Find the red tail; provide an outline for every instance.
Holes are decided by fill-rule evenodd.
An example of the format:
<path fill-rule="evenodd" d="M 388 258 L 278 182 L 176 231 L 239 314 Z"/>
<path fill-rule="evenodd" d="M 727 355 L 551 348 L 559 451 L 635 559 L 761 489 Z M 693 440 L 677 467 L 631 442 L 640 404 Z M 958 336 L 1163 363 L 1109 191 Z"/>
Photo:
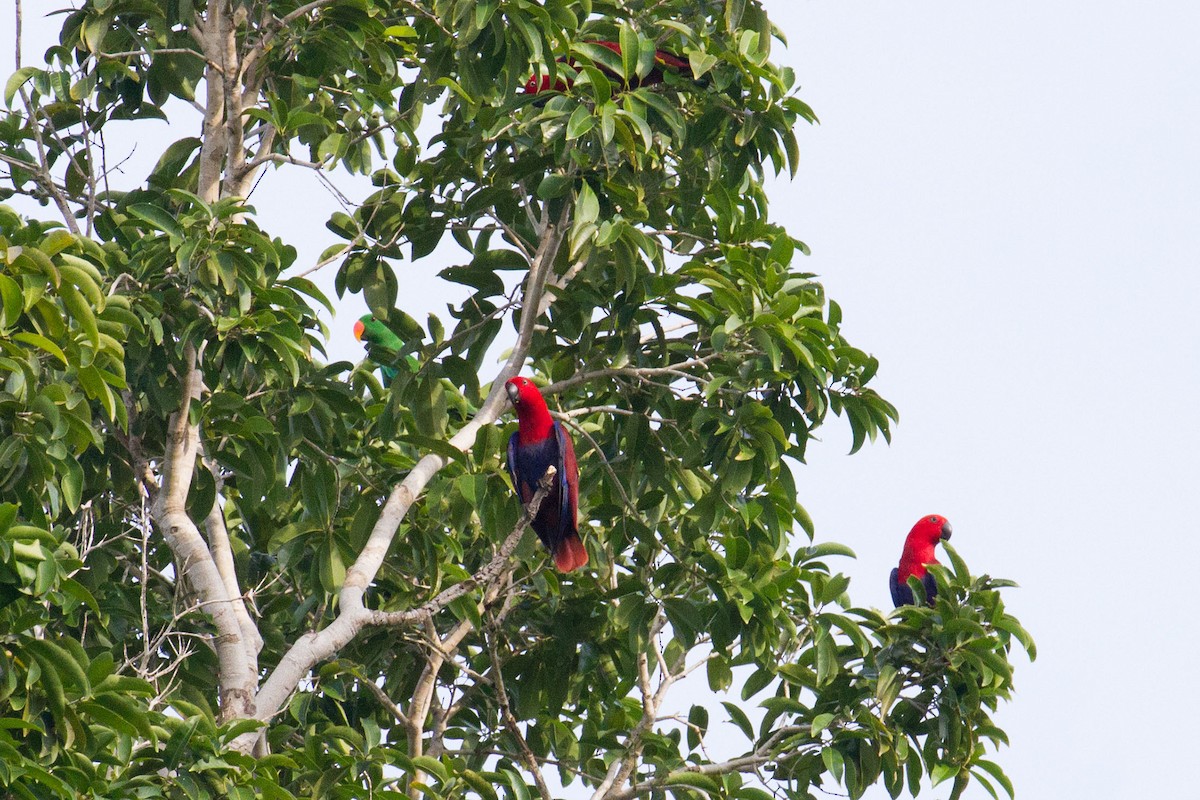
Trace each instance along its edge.
<path fill-rule="evenodd" d="M 556 567 L 561 572 L 569 572 L 584 566 L 588 563 L 588 554 L 586 549 L 578 535 L 574 534 L 563 540 L 554 555 Z"/>

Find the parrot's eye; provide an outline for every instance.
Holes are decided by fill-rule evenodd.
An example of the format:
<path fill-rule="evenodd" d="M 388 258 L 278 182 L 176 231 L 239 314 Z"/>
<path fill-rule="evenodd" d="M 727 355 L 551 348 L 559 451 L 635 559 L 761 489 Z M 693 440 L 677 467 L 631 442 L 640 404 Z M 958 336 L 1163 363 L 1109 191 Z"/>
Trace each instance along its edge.
<path fill-rule="evenodd" d="M 931 523 L 936 523 L 939 521 L 937 517 L 936 516 L 932 516 L 927 520 Z"/>

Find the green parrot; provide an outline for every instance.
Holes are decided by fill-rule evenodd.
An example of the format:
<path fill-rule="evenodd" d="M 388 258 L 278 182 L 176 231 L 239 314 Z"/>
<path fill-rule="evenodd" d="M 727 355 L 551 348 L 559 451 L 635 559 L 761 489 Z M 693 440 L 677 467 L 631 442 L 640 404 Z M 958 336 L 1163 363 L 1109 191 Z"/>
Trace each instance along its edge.
<path fill-rule="evenodd" d="M 354 336 L 370 349 L 375 347 L 384 354 L 391 354 L 390 362 L 395 363 L 395 358 L 405 343 L 383 322 L 368 313 L 354 323 Z M 396 366 L 380 363 L 380 373 L 385 385 L 389 387 L 398 374 Z M 415 355 L 409 354 L 403 362 L 410 372 L 416 373 L 420 367 Z"/>

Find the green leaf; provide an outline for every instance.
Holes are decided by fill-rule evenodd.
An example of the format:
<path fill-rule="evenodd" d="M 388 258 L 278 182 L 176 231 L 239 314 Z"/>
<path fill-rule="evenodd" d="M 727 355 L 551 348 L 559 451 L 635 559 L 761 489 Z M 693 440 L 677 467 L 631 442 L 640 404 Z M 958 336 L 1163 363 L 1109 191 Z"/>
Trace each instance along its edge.
<path fill-rule="evenodd" d="M 721 787 L 715 780 L 707 775 L 696 772 L 680 771 L 669 774 L 663 781 L 663 785 L 667 787 L 687 787 L 697 789 L 711 795 L 721 795 Z"/>
<path fill-rule="evenodd" d="M 712 691 L 723 691 L 729 687 L 732 682 L 732 671 L 726 659 L 715 653 L 707 662 L 706 667 L 709 686 Z"/>
<path fill-rule="evenodd" d="M 148 223 L 155 228 L 170 235 L 174 239 L 182 240 L 185 236 L 183 230 L 172 215 L 160 207 L 142 203 L 132 205 L 127 209 L 130 214 Z"/>
<path fill-rule="evenodd" d="M 954 548 L 947 542 L 943 542 L 943 547 L 950 559 L 955 577 L 958 582 L 963 583 L 969 582 L 970 578 L 970 572 L 964 560 L 959 556 Z"/>
<path fill-rule="evenodd" d="M 60 484 L 64 502 L 69 511 L 74 512 L 80 507 L 84 478 L 82 468 L 77 460 L 69 459 L 62 463 L 63 474 L 60 479 Z"/>
<path fill-rule="evenodd" d="M 845 556 L 851 558 L 857 558 L 856 554 L 852 549 L 845 545 L 835 542 L 821 542 L 805 548 L 806 561 L 825 557 L 831 555 Z"/>
<path fill-rule="evenodd" d="M 577 139 L 585 134 L 594 127 L 596 120 L 589 109 L 585 105 L 580 105 L 575 110 L 569 119 L 566 130 L 566 137 L 568 141 Z"/>
<path fill-rule="evenodd" d="M 21 288 L 12 278 L 0 272 L 0 301 L 2 301 L 3 321 L 3 327 L 10 327 L 16 324 L 22 313 L 24 305 L 23 293 Z"/>
<path fill-rule="evenodd" d="M 557 174 L 549 174 L 539 183 L 537 191 L 537 195 L 540 199 L 547 200 L 553 199 L 562 196 L 569 189 L 573 182 L 573 179 L 565 175 Z"/>
<path fill-rule="evenodd" d="M 439 760 L 428 756 L 418 756 L 412 759 L 413 768 L 428 773 L 436 777 L 443 783 L 448 780 L 449 775 L 446 769 Z"/>
<path fill-rule="evenodd" d="M 818 631 L 815 641 L 817 660 L 817 685 L 827 684 L 837 673 L 839 669 L 835 643 L 828 631 L 822 629 Z"/>
<path fill-rule="evenodd" d="M 68 365 L 67 357 L 60 347 L 42 335 L 23 331 L 13 335 L 12 339 L 29 344 L 42 350 L 58 359 L 64 366 Z"/>
<path fill-rule="evenodd" d="M 14 98 L 23 85 L 35 76 L 43 74 L 43 71 L 37 67 L 27 66 L 19 69 L 11 75 L 6 83 L 5 90 L 5 102 L 7 106 L 11 108 Z"/>
<path fill-rule="evenodd" d="M 55 669 L 64 679 L 64 685 L 67 685 L 81 693 L 86 693 L 90 687 L 90 682 L 84 670 L 68 650 L 48 640 L 36 639 L 27 639 L 25 644 L 42 662 L 53 665 Z"/>
<path fill-rule="evenodd" d="M 41 678 L 39 682 L 39 688 L 46 698 L 47 704 L 57 719 L 62 719 L 66 712 L 67 704 L 67 699 L 62 681 L 53 659 L 47 657 L 44 652 L 36 648 L 29 648 L 31 653 L 41 672 Z"/>
<path fill-rule="evenodd" d="M 638 74 L 638 59 L 640 47 L 638 34 L 629 23 L 622 22 L 619 31 L 619 43 L 621 50 L 622 76 L 627 80 Z"/>
<path fill-rule="evenodd" d="M 95 349 L 99 349 L 99 332 L 95 315 L 87 301 L 75 286 L 70 283 L 64 282 L 59 286 L 59 294 L 72 317 L 76 320 Z"/>
<path fill-rule="evenodd" d="M 709 717 L 707 709 L 700 705 L 692 705 L 688 716 L 687 739 L 689 748 L 694 749 L 699 748 L 702 740 L 708 729 Z"/>
<path fill-rule="evenodd" d="M 988 774 L 1000 784 L 1010 798 L 1015 797 L 1014 788 L 1011 781 L 998 764 L 988 760 L 980 759 L 974 762 L 973 767 Z"/>
<path fill-rule="evenodd" d="M 737 725 L 744 735 L 749 739 L 754 740 L 754 736 L 753 727 L 748 717 L 740 707 L 733 703 L 722 701 L 722 704 L 730 716 L 732 722 Z"/>
<path fill-rule="evenodd" d="M 124 696 L 111 692 L 106 692 L 95 697 L 95 701 L 113 713 L 132 723 L 137 730 L 139 735 L 148 741 L 157 742 L 157 737 L 150 723 L 147 713 L 143 708 Z"/>

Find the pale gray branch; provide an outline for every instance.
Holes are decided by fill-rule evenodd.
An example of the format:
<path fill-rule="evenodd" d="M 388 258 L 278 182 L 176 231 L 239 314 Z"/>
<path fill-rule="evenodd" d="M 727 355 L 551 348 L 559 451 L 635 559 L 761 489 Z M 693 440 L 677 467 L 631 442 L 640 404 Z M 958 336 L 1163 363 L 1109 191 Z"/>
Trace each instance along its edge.
<path fill-rule="evenodd" d="M 76 235 L 82 235 L 71 209 L 65 193 L 56 186 L 50 172 L 45 143 L 38 120 L 38 115 L 26 90 L 23 86 L 18 92 L 28 115 L 38 156 L 38 166 L 35 171 L 35 178 L 51 196 L 69 230 Z M 50 125 L 48 116 L 46 124 Z"/>
<path fill-rule="evenodd" d="M 239 587 L 231 543 L 221 503 L 224 486 L 219 470 L 214 464 L 205 459 L 205 466 L 212 475 L 217 489 L 213 504 L 205 520 L 205 529 L 213 559 L 229 597 L 241 597 L 243 593 Z M 256 655 L 262 651 L 263 639 L 250 615 L 245 601 L 234 605 L 242 631 L 244 641 L 249 649 Z"/>
<path fill-rule="evenodd" d="M 210 614 L 217 631 L 214 644 L 218 655 L 221 714 L 223 721 L 253 716 L 254 692 L 257 682 L 257 659 L 245 640 L 236 607 L 242 603 L 241 598 L 228 592 L 213 557 L 196 525 L 187 513 L 186 504 L 199 447 L 198 427 L 189 421 L 191 404 L 199 399 L 202 385 L 195 347 L 186 344 L 180 409 L 169 420 L 162 474 L 161 488 L 151 508 L 153 518 L 173 554 L 177 570 L 199 597 L 202 609 Z"/>
<path fill-rule="evenodd" d="M 256 698 L 256 718 L 266 721 L 279 712 L 299 683 L 314 665 L 334 654 L 352 640 L 373 617 L 363 605 L 363 595 L 380 568 L 402 521 L 427 484 L 449 461 L 441 453 L 430 453 L 420 459 L 403 481 L 393 489 L 382 509 L 378 520 L 356 561 L 349 568 L 339 596 L 339 614 L 325 629 L 300 637 L 263 684 Z M 558 221 L 545 227 L 540 234 L 540 244 L 527 277 L 522 306 L 524 310 L 517 341 L 504 365 L 493 382 L 489 395 L 475 416 L 448 441 L 450 445 L 465 452 L 474 442 L 478 431 L 498 418 L 506 403 L 504 385 L 507 379 L 517 374 L 523 365 L 535 332 L 536 314 L 548 275 L 559 251 L 569 219 L 570 207 L 564 205 Z M 234 743 L 236 749 L 248 750 L 258 735 L 251 732 Z"/>
<path fill-rule="evenodd" d="M 665 777 L 637 783 L 625 789 L 607 795 L 606 800 L 631 800 L 636 797 L 660 790 L 667 785 L 671 775 L 692 774 L 716 776 L 737 772 L 750 772 L 765 764 L 775 760 L 786 753 L 780 751 L 780 745 L 788 736 L 810 730 L 808 726 L 788 726 L 774 732 L 751 752 L 721 762 L 687 765 Z"/>
<path fill-rule="evenodd" d="M 598 380 L 622 377 L 628 377 L 642 380 L 652 377 L 665 375 L 694 380 L 700 380 L 698 376 L 686 372 L 688 368 L 703 366 L 720 356 L 714 353 L 704 356 L 690 359 L 663 367 L 615 367 L 578 373 L 566 379 L 549 384 L 541 389 L 543 394 L 556 394 L 574 386 Z"/>

